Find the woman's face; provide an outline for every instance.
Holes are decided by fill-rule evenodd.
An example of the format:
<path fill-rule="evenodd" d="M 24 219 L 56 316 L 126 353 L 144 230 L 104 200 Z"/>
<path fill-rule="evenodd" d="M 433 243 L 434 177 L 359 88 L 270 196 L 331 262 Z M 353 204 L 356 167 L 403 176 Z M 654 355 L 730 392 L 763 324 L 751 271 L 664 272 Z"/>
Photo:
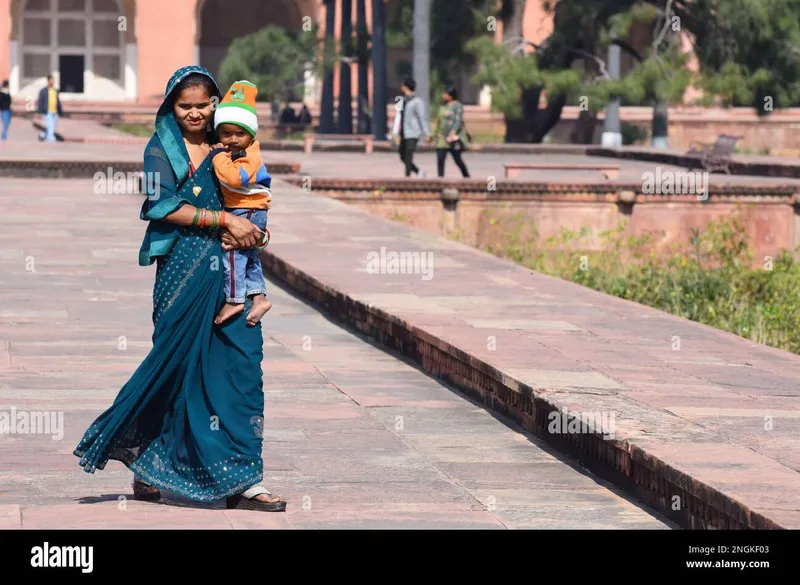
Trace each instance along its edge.
<path fill-rule="evenodd" d="M 184 132 L 190 133 L 200 133 L 205 132 L 213 114 L 214 105 L 211 98 L 206 89 L 202 86 L 194 86 L 183 90 L 176 98 L 174 108 L 174 112 L 177 120 Z"/>
<path fill-rule="evenodd" d="M 442 99 L 444 103 L 448 103 L 451 101 L 451 97 L 447 92 L 443 92 L 442 95 Z"/>

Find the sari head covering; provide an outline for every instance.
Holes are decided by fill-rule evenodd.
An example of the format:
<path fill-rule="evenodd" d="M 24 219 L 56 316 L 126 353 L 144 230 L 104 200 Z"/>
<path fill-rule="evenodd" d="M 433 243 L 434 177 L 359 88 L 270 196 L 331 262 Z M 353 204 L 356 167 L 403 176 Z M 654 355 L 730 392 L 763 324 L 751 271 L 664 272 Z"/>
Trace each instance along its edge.
<path fill-rule="evenodd" d="M 247 326 L 246 317 L 252 302 L 248 299 L 244 311 L 217 327 L 212 321 L 224 303 L 222 248 L 217 234 L 213 230 L 179 226 L 160 220 L 185 203 L 212 210 L 222 210 L 221 196 L 209 155 L 190 175 L 189 157 L 172 110 L 171 93 L 181 80 L 194 73 L 210 74 L 200 67 L 186 67 L 176 72 L 168 84 L 164 102 L 157 115 L 156 132 L 145 149 L 145 172 L 160 172 L 157 188 L 148 186 L 148 200 L 143 205 L 141 217 L 149 221 L 139 264 L 157 263 L 153 297 L 153 348 L 118 394 L 112 405 L 92 423 L 73 452 L 88 474 L 104 468 L 109 459 L 121 461 L 144 482 L 197 501 L 212 501 L 238 494 L 262 480 L 262 433 L 264 401 L 261 364 L 263 357 L 262 326 Z"/>
<path fill-rule="evenodd" d="M 145 149 L 144 159 L 145 191 L 147 198 L 143 204 L 140 215 L 141 219 L 150 221 L 140 249 L 139 264 L 144 266 L 152 264 L 158 256 L 164 256 L 171 248 L 178 236 L 178 227 L 159 221 L 185 203 L 193 201 L 176 196 L 177 188 L 185 182 L 189 175 L 189 156 L 183 140 L 182 133 L 173 110 L 176 89 L 187 77 L 198 74 L 206 76 L 212 82 L 215 92 L 215 97 L 220 98 L 220 91 L 217 82 L 209 71 L 199 66 L 187 66 L 176 71 L 166 85 L 164 99 L 156 115 L 155 132 Z M 216 142 L 212 132 L 209 138 L 212 143 Z"/>

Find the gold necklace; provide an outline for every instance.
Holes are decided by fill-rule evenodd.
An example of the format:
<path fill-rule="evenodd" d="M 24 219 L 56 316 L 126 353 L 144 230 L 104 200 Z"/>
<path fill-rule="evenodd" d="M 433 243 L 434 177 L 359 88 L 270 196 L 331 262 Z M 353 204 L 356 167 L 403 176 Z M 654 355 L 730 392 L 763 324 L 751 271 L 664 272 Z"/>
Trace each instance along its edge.
<path fill-rule="evenodd" d="M 202 187 L 198 186 L 195 181 L 194 177 L 194 173 L 190 173 L 190 177 L 194 186 L 192 191 L 196 198 L 200 193 L 202 191 Z M 187 153 L 188 151 L 188 147 L 189 143 L 184 136 L 184 141 L 187 146 Z M 191 160 L 191 155 L 189 156 L 191 165 L 194 166 Z M 195 144 L 191 146 L 196 146 Z"/>

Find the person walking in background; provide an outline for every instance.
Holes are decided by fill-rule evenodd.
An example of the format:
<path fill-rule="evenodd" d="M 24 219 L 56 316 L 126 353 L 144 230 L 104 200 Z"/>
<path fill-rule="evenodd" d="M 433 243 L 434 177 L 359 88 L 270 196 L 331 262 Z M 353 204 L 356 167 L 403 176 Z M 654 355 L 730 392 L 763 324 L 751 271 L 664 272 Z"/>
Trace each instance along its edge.
<path fill-rule="evenodd" d="M 47 86 L 40 91 L 38 98 L 38 113 L 44 115 L 45 119 L 46 130 L 41 132 L 39 136 L 40 140 L 46 140 L 52 142 L 56 142 L 55 133 L 58 122 L 59 116 L 63 115 L 62 107 L 58 90 L 54 88 L 54 83 L 52 75 L 48 75 L 47 80 Z"/>
<path fill-rule="evenodd" d="M 399 143 L 399 155 L 405 166 L 405 177 L 410 176 L 413 172 L 416 176 L 425 177 L 424 173 L 413 163 L 413 157 L 419 141 L 423 136 L 427 140 L 429 136 L 429 128 L 423 101 L 414 94 L 416 84 L 414 79 L 406 77 L 401 87 L 404 97 L 399 107 L 399 115 L 394 116 L 393 133 L 396 143 Z"/>
<path fill-rule="evenodd" d="M 467 149 L 470 137 L 464 126 L 464 111 L 463 106 L 459 100 L 457 90 L 449 85 L 442 94 L 443 104 L 434 123 L 433 138 L 436 142 L 438 177 L 444 177 L 446 156 L 450 153 L 465 179 L 469 177 L 468 169 L 462 159 L 462 152 Z"/>
<path fill-rule="evenodd" d="M 7 140 L 9 127 L 12 115 L 11 109 L 12 99 L 10 93 L 8 80 L 4 80 L 0 89 L 0 120 L 2 123 L 2 134 L 1 138 L 3 141 Z"/>

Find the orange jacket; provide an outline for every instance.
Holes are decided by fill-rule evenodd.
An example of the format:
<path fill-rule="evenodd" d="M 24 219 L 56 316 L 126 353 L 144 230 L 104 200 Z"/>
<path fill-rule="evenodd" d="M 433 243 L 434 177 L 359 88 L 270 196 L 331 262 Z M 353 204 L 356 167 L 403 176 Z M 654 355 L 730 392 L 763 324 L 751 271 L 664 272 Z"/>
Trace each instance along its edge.
<path fill-rule="evenodd" d="M 244 152 L 244 156 L 237 156 L 234 160 L 233 153 L 225 149 L 217 149 L 212 152 L 212 162 L 223 192 L 224 204 L 226 208 L 271 209 L 271 178 L 263 162 L 258 141 L 254 141 Z"/>

